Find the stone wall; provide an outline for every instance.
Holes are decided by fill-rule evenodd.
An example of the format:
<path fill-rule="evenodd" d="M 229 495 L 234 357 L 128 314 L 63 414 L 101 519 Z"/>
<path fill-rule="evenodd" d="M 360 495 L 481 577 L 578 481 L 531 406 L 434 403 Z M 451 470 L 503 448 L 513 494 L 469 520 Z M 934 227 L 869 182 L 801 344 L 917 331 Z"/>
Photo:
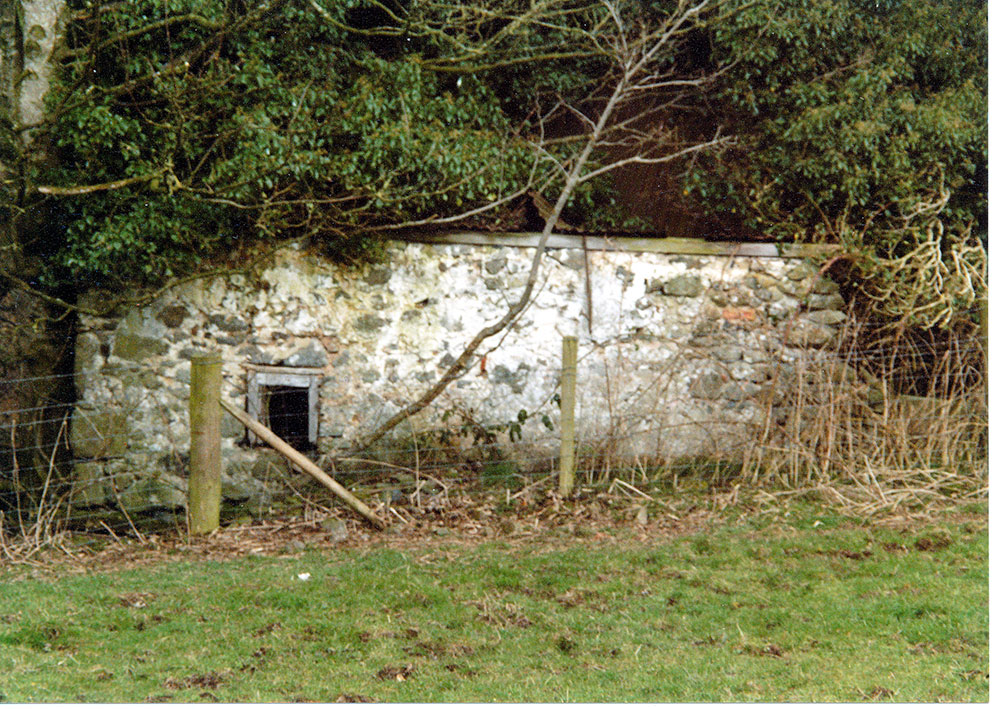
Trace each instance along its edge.
<path fill-rule="evenodd" d="M 79 400 L 70 431 L 79 477 L 73 501 L 77 508 L 121 502 L 132 509 L 177 509 L 183 505 L 189 436 L 187 408 L 190 356 L 199 351 L 219 350 L 224 360 L 224 397 L 245 407 L 245 363 L 320 368 L 318 457 L 329 456 L 379 424 L 434 383 L 479 329 L 498 319 L 525 284 L 534 249 L 460 244 L 393 243 L 386 262 L 349 270 L 302 250 L 289 247 L 258 273 L 206 279 L 173 288 L 148 305 L 104 319 L 82 316 L 76 351 L 76 378 Z M 485 344 L 468 373 L 420 416 L 396 430 L 384 446 L 470 419 L 485 426 L 517 421 L 521 410 L 529 415 L 518 440 L 500 439 L 500 454 L 518 459 L 521 465 L 549 466 L 556 446 L 557 392 L 562 336 L 579 336 L 577 432 L 583 451 L 655 458 L 734 455 L 748 429 L 779 397 L 778 386 L 791 361 L 828 343 L 845 317 L 837 287 L 806 261 L 777 257 L 674 254 L 556 248 L 548 251 L 535 299 L 509 331 Z M 224 498 L 264 509 L 287 469 L 269 449 L 248 447 L 244 429 L 225 413 L 223 431 Z"/>

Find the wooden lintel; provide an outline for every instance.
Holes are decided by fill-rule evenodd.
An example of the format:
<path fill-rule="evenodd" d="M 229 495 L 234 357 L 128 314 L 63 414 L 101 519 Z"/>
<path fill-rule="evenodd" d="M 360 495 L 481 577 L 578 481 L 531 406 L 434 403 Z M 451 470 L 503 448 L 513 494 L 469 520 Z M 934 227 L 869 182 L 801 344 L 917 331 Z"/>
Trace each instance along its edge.
<path fill-rule="evenodd" d="M 243 367 L 250 370 L 267 373 L 276 374 L 315 376 L 324 374 L 324 369 L 315 367 L 296 367 L 286 366 L 266 365 L 250 363 L 244 363 Z"/>

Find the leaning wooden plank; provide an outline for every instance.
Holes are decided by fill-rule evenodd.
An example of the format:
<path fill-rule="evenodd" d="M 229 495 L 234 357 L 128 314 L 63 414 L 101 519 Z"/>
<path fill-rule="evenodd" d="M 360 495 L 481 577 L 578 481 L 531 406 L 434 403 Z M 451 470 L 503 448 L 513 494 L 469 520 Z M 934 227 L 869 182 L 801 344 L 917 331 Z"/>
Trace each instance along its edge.
<path fill-rule="evenodd" d="M 376 527 L 382 530 L 386 527 L 385 523 L 374 514 L 372 510 L 305 456 L 300 453 L 265 426 L 251 417 L 243 410 L 221 399 L 221 405 L 252 432 L 295 465 L 316 479 L 339 497 Z"/>

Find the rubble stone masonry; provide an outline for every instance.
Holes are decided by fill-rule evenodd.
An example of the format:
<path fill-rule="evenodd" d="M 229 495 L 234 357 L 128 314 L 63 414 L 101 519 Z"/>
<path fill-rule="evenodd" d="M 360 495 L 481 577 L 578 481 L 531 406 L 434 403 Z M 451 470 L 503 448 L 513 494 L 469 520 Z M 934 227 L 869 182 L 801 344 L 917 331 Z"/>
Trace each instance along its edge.
<path fill-rule="evenodd" d="M 291 246 L 255 273 L 203 279 L 172 288 L 150 304 L 103 318 L 81 316 L 75 363 L 78 404 L 70 428 L 78 482 L 73 499 L 76 508 L 120 503 L 133 510 L 181 508 L 185 503 L 190 356 L 201 351 L 220 351 L 224 364 L 223 397 L 246 408 L 246 364 L 319 369 L 316 458 L 328 458 L 374 428 L 435 383 L 479 329 L 499 319 L 524 288 L 534 248 L 467 244 L 394 242 L 384 263 L 348 269 Z M 550 461 L 556 449 L 557 393 L 562 336 L 579 336 L 577 437 L 586 449 L 609 443 L 616 455 L 651 459 L 731 455 L 749 429 L 779 397 L 780 373 L 798 358 L 828 344 L 847 317 L 836 284 L 818 274 L 813 261 L 775 256 L 741 256 L 730 243 L 712 254 L 660 253 L 628 249 L 621 243 L 612 250 L 554 248 L 547 251 L 533 302 L 507 332 L 485 343 L 468 372 L 414 420 L 397 428 L 385 444 L 470 419 L 485 426 L 518 421 L 521 410 L 529 415 L 518 437 L 502 446 L 505 456 Z M 282 462 L 268 449 L 249 446 L 243 427 L 225 413 L 223 428 L 224 494 L 227 501 L 265 506 Z M 581 246 L 580 236 L 566 243 Z"/>

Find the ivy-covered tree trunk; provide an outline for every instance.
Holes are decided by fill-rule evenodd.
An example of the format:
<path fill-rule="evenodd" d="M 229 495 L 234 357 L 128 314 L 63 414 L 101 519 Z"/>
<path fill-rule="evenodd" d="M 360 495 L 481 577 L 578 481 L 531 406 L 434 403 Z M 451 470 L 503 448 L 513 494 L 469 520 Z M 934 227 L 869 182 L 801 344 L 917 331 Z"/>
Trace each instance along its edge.
<path fill-rule="evenodd" d="M 44 100 L 49 88 L 53 69 L 52 59 L 60 33 L 61 21 L 65 8 L 65 0 L 0 0 L 0 153 L 0 181 L 4 206 L 2 248 L 4 270 L 21 277 L 30 275 L 25 238 L 37 211 L 26 201 L 27 187 L 25 183 L 27 163 L 48 160 L 46 141 L 36 141 L 37 127 L 43 122 L 45 114 Z"/>
<path fill-rule="evenodd" d="M 52 59 L 60 33 L 60 19 L 65 8 L 65 0 L 0 0 L 0 510 L 15 504 L 30 504 L 33 489 L 47 472 L 60 427 L 52 427 L 48 419 L 61 418 L 73 396 L 71 380 L 56 376 L 71 365 L 71 337 L 73 318 L 65 310 L 53 311 L 51 302 L 41 290 L 34 288 L 44 264 L 34 241 L 49 228 L 45 207 L 31 196 L 27 184 L 28 166 L 50 160 L 47 141 L 35 139 L 38 133 L 34 128 L 44 122 L 44 103 L 52 72 Z"/>

